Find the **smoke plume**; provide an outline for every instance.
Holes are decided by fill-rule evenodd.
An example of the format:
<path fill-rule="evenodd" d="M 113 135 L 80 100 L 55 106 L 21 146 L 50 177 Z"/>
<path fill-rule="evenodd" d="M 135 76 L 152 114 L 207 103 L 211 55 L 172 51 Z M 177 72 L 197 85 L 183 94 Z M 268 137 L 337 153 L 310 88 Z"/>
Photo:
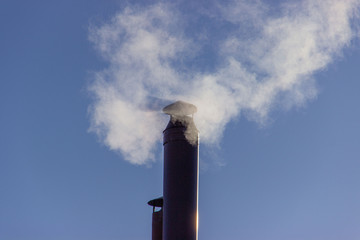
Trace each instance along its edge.
<path fill-rule="evenodd" d="M 198 111 L 195 115 L 195 121 L 201 135 L 201 142 L 205 144 L 216 144 L 221 137 L 225 127 L 232 120 L 244 116 L 261 124 L 266 123 L 271 110 L 279 107 L 289 109 L 294 106 L 302 105 L 317 96 L 316 83 L 313 74 L 324 69 L 340 55 L 344 47 L 348 46 L 354 38 L 360 36 L 356 29 L 360 0 L 310 0 L 289 2 L 274 9 L 259 1 L 238 0 L 220 4 L 214 2 L 209 6 L 188 12 L 175 4 L 160 3 L 146 6 L 129 6 L 117 14 L 108 22 L 90 28 L 90 40 L 109 66 L 94 75 L 94 79 L 89 88 L 95 99 L 90 107 L 91 123 L 90 131 L 95 132 L 110 149 L 121 153 L 125 159 L 135 164 L 143 164 L 154 160 L 153 149 L 161 139 L 161 133 L 169 119 L 160 112 L 162 107 L 177 100 L 187 101 L 197 106 Z"/>

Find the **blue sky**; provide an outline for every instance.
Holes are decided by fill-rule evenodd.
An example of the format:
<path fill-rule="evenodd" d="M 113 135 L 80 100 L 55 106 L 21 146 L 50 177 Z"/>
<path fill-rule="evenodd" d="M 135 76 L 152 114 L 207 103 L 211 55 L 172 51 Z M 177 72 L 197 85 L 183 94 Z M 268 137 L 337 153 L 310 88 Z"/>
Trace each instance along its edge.
<path fill-rule="evenodd" d="M 161 132 L 168 119 L 157 110 L 162 103 L 180 99 L 194 102 L 199 108 L 196 120 L 201 132 L 199 215 L 199 239 L 219 239 L 278 240 L 360 239 L 360 146 L 359 73 L 360 53 L 358 20 L 352 11 L 360 6 L 359 1 L 289 1 L 281 5 L 278 1 L 230 1 L 220 4 L 215 1 L 209 3 L 180 1 L 176 3 L 104 1 L 3 1 L 0 10 L 0 61 L 1 65 L 0 96 L 0 238 L 7 240 L 74 240 L 151 239 L 151 209 L 145 202 L 162 194 L 162 157 Z"/>

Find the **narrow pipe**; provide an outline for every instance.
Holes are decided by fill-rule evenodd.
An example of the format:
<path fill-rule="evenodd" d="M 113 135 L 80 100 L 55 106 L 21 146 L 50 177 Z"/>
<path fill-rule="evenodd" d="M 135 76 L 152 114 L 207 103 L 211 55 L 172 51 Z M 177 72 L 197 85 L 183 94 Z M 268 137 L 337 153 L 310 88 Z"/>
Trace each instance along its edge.
<path fill-rule="evenodd" d="M 148 202 L 149 205 L 153 207 L 152 220 L 152 240 L 160 240 L 164 239 L 162 237 L 163 217 L 163 199 L 161 196 L 160 198 L 154 199 Z M 156 211 L 156 208 L 160 208 L 160 210 Z"/>

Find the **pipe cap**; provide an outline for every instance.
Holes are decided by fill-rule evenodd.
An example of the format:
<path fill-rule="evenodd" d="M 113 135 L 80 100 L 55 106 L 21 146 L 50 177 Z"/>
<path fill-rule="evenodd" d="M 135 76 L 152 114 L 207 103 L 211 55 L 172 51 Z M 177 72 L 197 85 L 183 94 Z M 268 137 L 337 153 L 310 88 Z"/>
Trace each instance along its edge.
<path fill-rule="evenodd" d="M 160 197 L 149 201 L 148 204 L 149 205 L 155 207 L 163 207 L 163 197 Z"/>
<path fill-rule="evenodd" d="M 186 116 L 191 115 L 197 112 L 197 108 L 195 105 L 182 101 L 177 101 L 163 108 L 162 111 L 166 114 L 173 116 Z"/>

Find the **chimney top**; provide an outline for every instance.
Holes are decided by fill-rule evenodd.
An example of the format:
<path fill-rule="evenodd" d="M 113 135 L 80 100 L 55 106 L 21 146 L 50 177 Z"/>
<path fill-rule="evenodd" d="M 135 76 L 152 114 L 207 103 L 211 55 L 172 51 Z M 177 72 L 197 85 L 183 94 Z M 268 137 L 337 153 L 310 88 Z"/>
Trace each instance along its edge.
<path fill-rule="evenodd" d="M 186 116 L 191 115 L 197 112 L 197 108 L 195 105 L 182 101 L 177 101 L 163 108 L 162 111 L 166 114 L 173 116 Z"/>
<path fill-rule="evenodd" d="M 149 205 L 155 207 L 163 207 L 163 197 L 160 197 L 149 201 L 148 204 Z"/>

